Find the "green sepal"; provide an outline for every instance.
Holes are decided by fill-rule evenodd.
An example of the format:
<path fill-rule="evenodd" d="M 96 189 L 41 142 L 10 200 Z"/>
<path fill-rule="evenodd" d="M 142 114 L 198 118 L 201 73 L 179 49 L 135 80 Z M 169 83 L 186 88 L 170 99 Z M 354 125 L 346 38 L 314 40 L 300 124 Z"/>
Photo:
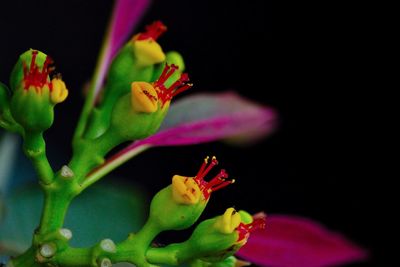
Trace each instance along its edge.
<path fill-rule="evenodd" d="M 49 89 L 46 85 L 40 92 L 37 92 L 34 87 L 30 87 L 30 88 L 26 90 L 22 88 L 15 90 L 13 95 L 11 99 L 10 107 L 11 113 L 16 122 L 18 122 L 26 131 L 31 132 L 42 132 L 48 129 L 52 125 L 54 118 L 54 110 L 53 112 L 54 105 L 50 100 L 50 93 Z"/>
<path fill-rule="evenodd" d="M 173 64 L 177 66 L 178 66 L 178 70 L 177 70 L 169 77 L 165 83 L 165 86 L 168 87 L 172 85 L 176 80 L 178 80 L 185 69 L 185 65 L 184 60 L 180 53 L 176 51 L 171 51 L 166 54 L 166 58 L 165 62 L 155 65 L 155 68 L 153 74 L 152 81 L 154 81 L 158 79 L 162 72 L 166 63 L 170 64 L 169 65 Z"/>
<path fill-rule="evenodd" d="M 170 185 L 160 191 L 156 194 L 152 200 L 150 208 L 150 212 L 149 221 L 150 221 L 159 228 L 159 231 L 172 230 L 178 230 L 185 229 L 193 225 L 198 219 L 204 210 L 206 206 L 207 202 L 203 201 L 199 201 L 198 203 L 193 205 L 179 204 L 174 201 L 172 195 L 172 185 Z"/>
<path fill-rule="evenodd" d="M 155 133 L 159 128 L 167 112 L 167 108 L 158 108 L 156 112 L 151 113 L 137 112 L 132 109 L 131 104 L 131 94 L 129 93 L 120 98 L 116 104 L 112 112 L 111 123 L 110 129 L 114 133 L 123 141 L 142 139 L 147 137 Z"/>

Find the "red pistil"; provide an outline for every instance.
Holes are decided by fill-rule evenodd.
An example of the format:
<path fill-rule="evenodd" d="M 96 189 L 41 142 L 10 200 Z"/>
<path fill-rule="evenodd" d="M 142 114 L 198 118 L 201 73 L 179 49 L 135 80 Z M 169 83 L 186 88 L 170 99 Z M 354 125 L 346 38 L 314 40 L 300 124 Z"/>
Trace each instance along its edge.
<path fill-rule="evenodd" d="M 157 92 L 159 100 L 161 100 L 162 106 L 167 102 L 177 95 L 188 89 L 192 87 L 193 85 L 189 83 L 189 77 L 187 73 L 181 74 L 180 78 L 176 81 L 168 88 L 165 85 L 165 83 L 178 68 L 179 67 L 173 64 L 170 65 L 166 64 L 161 75 L 158 80 L 154 82 L 155 87 L 158 88 Z"/>
<path fill-rule="evenodd" d="M 42 69 L 41 71 L 36 63 L 36 58 L 39 51 L 33 50 L 32 53 L 32 57 L 29 69 L 28 68 L 26 62 L 23 62 L 23 73 L 24 89 L 28 89 L 31 86 L 35 87 L 37 90 L 42 88 L 46 85 L 48 85 L 49 89 L 52 90 L 52 85 L 50 81 L 48 81 L 48 77 L 50 73 L 55 69 L 49 66 L 54 62 L 49 56 L 47 56 L 43 65 Z"/>
<path fill-rule="evenodd" d="M 138 37 L 137 35 L 137 40 L 141 40 L 152 39 L 155 41 L 165 32 L 166 32 L 167 28 L 161 21 L 156 21 L 151 24 L 150 24 L 145 27 L 146 31 L 142 33 L 139 33 Z"/>
<path fill-rule="evenodd" d="M 248 238 L 251 232 L 255 231 L 257 229 L 264 229 L 266 224 L 266 218 L 264 215 L 263 217 L 255 218 L 254 219 L 252 223 L 248 224 L 240 223 L 236 230 L 238 233 L 238 238 L 237 242 L 239 242 L 243 240 Z"/>
<path fill-rule="evenodd" d="M 209 157 L 205 158 L 205 159 L 198 172 L 194 179 L 198 185 L 203 194 L 205 199 L 209 198 L 212 192 L 216 191 L 225 187 L 230 184 L 234 183 L 234 180 L 227 180 L 228 176 L 228 175 L 225 170 L 222 169 L 217 175 L 208 182 L 204 180 L 204 178 L 209 172 L 212 168 L 218 164 L 218 162 L 215 157 L 213 157 L 210 164 L 208 164 Z"/>

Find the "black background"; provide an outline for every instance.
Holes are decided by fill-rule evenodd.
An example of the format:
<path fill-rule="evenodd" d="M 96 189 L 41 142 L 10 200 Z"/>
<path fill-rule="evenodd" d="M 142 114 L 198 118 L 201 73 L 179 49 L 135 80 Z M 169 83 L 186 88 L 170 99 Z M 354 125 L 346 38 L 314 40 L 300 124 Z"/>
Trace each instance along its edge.
<path fill-rule="evenodd" d="M 356 90 L 360 88 L 357 74 L 363 62 L 363 47 L 356 42 L 358 33 L 366 30 L 366 24 L 359 19 L 350 19 L 359 13 L 348 6 L 314 5 L 290 5 L 277 7 L 269 1 L 158 1 L 149 9 L 138 28 L 142 29 L 145 24 L 160 18 L 170 29 L 159 41 L 166 51 L 176 49 L 185 57 L 187 69 L 195 85 L 193 91 L 221 91 L 232 89 L 252 100 L 276 108 L 280 116 L 279 130 L 268 138 L 250 147 L 233 147 L 220 143 L 175 148 L 163 148 L 150 150 L 114 172 L 115 176 L 137 181 L 151 194 L 168 184 L 171 175 L 177 173 L 190 175 L 196 172 L 202 158 L 208 154 L 217 154 L 222 165 L 237 181 L 236 185 L 215 194 L 207 210 L 206 216 L 217 215 L 230 205 L 254 212 L 264 210 L 268 213 L 294 214 L 312 218 L 345 235 L 371 251 L 372 258 L 369 263 L 354 264 L 350 266 L 393 266 L 386 254 L 388 246 L 377 218 L 385 218 L 385 211 L 378 211 L 377 196 L 379 182 L 367 179 L 365 173 L 372 167 L 364 160 L 371 144 L 363 141 L 369 129 L 359 127 L 369 115 L 363 108 L 361 98 Z M 9 73 L 18 55 L 30 47 L 44 51 L 52 56 L 70 91 L 69 100 L 57 107 L 56 123 L 47 135 L 50 147 L 56 147 L 67 158 L 70 152 L 69 142 L 82 104 L 81 89 L 92 73 L 112 3 L 108 1 L 14 1 L 0 4 L 0 73 L 1 81 L 7 81 Z"/>

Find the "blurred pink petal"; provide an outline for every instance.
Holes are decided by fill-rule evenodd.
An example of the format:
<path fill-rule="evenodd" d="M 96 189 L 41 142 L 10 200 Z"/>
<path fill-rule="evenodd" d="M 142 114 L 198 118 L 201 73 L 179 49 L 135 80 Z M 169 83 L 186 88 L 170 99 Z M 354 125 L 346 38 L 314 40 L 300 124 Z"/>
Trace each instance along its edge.
<path fill-rule="evenodd" d="M 366 251 L 357 246 L 340 234 L 331 231 L 319 224 L 308 219 L 298 217 L 282 215 L 273 215 L 267 217 L 267 224 L 265 229 L 258 229 L 252 233 L 246 245 L 238 251 L 237 255 L 260 266 L 277 267 L 321 267 L 336 266 L 366 259 L 367 255 Z"/>
<path fill-rule="evenodd" d="M 240 135 L 257 132 L 265 136 L 270 133 L 275 129 L 276 119 L 276 114 L 273 109 L 259 105 L 243 98 L 231 91 L 226 93 L 213 93 L 192 95 L 177 101 L 172 105 L 158 133 L 140 142 L 157 146 L 186 145 L 214 141 Z"/>
<path fill-rule="evenodd" d="M 109 24 L 107 34 L 105 38 L 96 71 L 95 80 L 94 96 L 96 97 L 101 88 L 107 71 L 112 59 L 120 48 L 132 33 L 134 28 L 140 20 L 149 4 L 149 0 L 115 0 L 114 10 Z"/>
<path fill-rule="evenodd" d="M 107 160 L 105 164 L 99 167 L 92 175 L 97 175 L 101 172 L 103 176 L 117 166 L 119 166 L 148 147 L 161 146 L 168 146 L 189 145 L 215 141 L 239 135 L 245 138 L 246 133 L 250 133 L 258 132 L 258 135 L 263 134 L 264 136 L 274 131 L 276 123 L 276 112 L 271 108 L 259 105 L 243 98 L 232 92 L 226 93 L 213 93 L 192 95 L 177 101 L 172 105 L 158 133 L 145 139 L 134 142 L 130 145 Z M 254 137 L 252 134 L 246 138 Z"/>

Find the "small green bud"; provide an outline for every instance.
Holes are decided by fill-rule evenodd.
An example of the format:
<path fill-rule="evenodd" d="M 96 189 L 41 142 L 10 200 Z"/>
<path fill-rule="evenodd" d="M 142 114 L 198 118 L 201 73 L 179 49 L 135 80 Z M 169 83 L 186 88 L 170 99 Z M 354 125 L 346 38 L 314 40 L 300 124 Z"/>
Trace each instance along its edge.
<path fill-rule="evenodd" d="M 174 51 L 171 51 L 166 54 L 166 58 L 165 62 L 162 63 L 155 66 L 155 68 L 152 80 L 154 81 L 158 79 L 158 78 L 162 73 L 163 69 L 164 69 L 166 64 L 173 65 L 177 66 L 178 67 L 177 71 L 172 74 L 167 80 L 165 83 L 165 86 L 168 87 L 172 85 L 174 81 L 178 79 L 185 69 L 185 65 L 183 57 L 178 52 Z"/>
<path fill-rule="evenodd" d="M 26 132 L 42 132 L 47 129 L 52 125 L 54 117 L 54 113 L 53 109 L 56 104 L 64 101 L 68 94 L 65 84 L 59 76 L 50 81 L 50 74 L 53 69 L 50 65 L 52 62 L 51 58 L 39 51 L 35 50 L 29 50 L 21 55 L 12 72 L 10 81 L 13 94 L 11 98 L 10 107 L 11 113 L 14 119 L 24 128 Z"/>
<path fill-rule="evenodd" d="M 232 183 L 232 180 L 227 180 L 228 175 L 223 169 L 212 179 L 209 182 L 204 180 L 205 177 L 218 162 L 216 157 L 212 157 L 211 163 L 208 156 L 204 160 L 196 176 L 192 177 L 174 175 L 172 179 L 172 184 L 158 192 L 152 200 L 150 210 L 150 219 L 160 226 L 161 230 L 176 230 L 188 228 L 196 222 L 206 206 L 212 192 L 222 188 Z"/>
<path fill-rule="evenodd" d="M 157 193 L 152 200 L 150 208 L 150 212 L 149 221 L 150 221 L 159 228 L 159 231 L 174 230 L 179 230 L 188 228 L 196 222 L 206 207 L 207 201 L 199 201 L 194 204 L 184 204 L 176 202 L 173 197 L 173 189 L 172 184 Z"/>
<path fill-rule="evenodd" d="M 146 82 L 133 82 L 131 85 L 131 92 L 121 97 L 116 103 L 112 112 L 111 119 L 111 129 L 124 141 L 142 139 L 155 133 L 159 128 L 168 110 L 171 98 L 183 91 L 189 89 L 192 85 L 188 83 L 189 79 L 186 73 L 182 74 L 179 79 L 174 82 L 171 86 L 167 88 L 164 83 L 177 70 L 177 66 L 167 64 L 158 80 L 151 84 Z"/>
<path fill-rule="evenodd" d="M 153 82 L 154 72 L 155 66 L 165 61 L 165 55 L 161 47 L 156 40 L 162 33 L 166 31 L 166 27 L 161 22 L 157 21 L 152 24 L 146 26 L 146 31 L 136 35 L 121 49 L 112 62 L 108 73 L 107 84 L 103 100 L 103 105 L 108 106 L 108 105 L 113 106 L 116 100 L 121 96 L 129 92 L 129 85 L 133 82 L 138 81 Z"/>
<path fill-rule="evenodd" d="M 147 87 L 152 88 L 150 84 L 142 82 L 135 82 L 137 83 L 132 83 L 131 92 L 121 97 L 117 102 L 112 112 L 111 123 L 111 129 L 124 141 L 142 139 L 154 134 L 158 129 L 166 114 L 166 110 L 159 108 L 158 102 L 156 100 L 156 94 L 154 88 L 151 94 Z"/>
<path fill-rule="evenodd" d="M 178 255 L 178 258 L 198 258 L 204 261 L 211 262 L 220 262 L 231 256 L 247 242 L 250 232 L 257 228 L 265 226 L 265 216 L 255 219 L 250 223 L 246 223 L 243 221 L 247 221 L 248 217 L 242 219 L 243 212 L 237 212 L 232 208 L 228 208 L 223 215 L 218 216 L 212 219 L 206 220 L 200 223 L 193 232 L 190 238 L 185 242 L 180 244 L 181 247 L 179 251 L 182 255 Z"/>

